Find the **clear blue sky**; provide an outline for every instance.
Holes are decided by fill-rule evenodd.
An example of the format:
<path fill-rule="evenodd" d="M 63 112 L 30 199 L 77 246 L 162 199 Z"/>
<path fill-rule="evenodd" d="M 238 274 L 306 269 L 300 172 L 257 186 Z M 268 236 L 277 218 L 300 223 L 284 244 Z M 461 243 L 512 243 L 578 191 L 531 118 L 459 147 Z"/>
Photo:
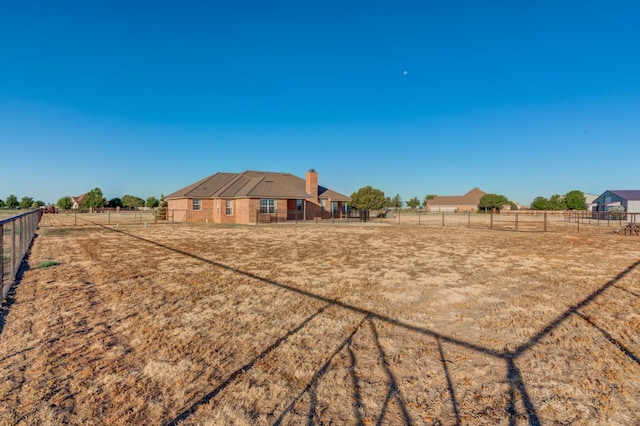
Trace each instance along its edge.
<path fill-rule="evenodd" d="M 287 172 L 302 177 L 310 167 L 319 171 L 320 184 L 348 195 L 367 184 L 382 190 L 389 196 L 462 195 L 475 186 L 526 205 L 539 195 L 547 197 L 576 189 L 598 195 L 608 189 L 640 189 L 640 4 L 636 1 L 240 1 L 35 1 L 0 1 L 0 198 L 29 196 L 47 203 L 100 186 L 106 197 L 166 195 L 213 173 L 252 170 Z"/>

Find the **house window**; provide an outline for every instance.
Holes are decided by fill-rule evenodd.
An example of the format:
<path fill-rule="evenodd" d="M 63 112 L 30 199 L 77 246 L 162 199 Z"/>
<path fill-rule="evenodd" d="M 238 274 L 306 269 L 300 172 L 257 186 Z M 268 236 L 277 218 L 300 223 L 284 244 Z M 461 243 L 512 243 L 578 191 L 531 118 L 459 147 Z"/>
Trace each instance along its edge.
<path fill-rule="evenodd" d="M 202 204 L 201 199 L 193 199 L 192 202 L 192 209 L 195 210 L 202 210 Z"/>
<path fill-rule="evenodd" d="M 234 201 L 232 200 L 226 200 L 226 210 L 225 208 L 226 215 L 233 215 Z"/>
<path fill-rule="evenodd" d="M 260 213 L 275 213 L 276 211 L 276 204 L 275 199 L 261 199 L 260 202 Z"/>
<path fill-rule="evenodd" d="M 320 199 L 321 207 L 321 211 L 323 212 L 327 210 L 326 207 L 327 200 L 323 199 L 321 201 Z"/>
<path fill-rule="evenodd" d="M 331 204 L 331 210 L 333 214 L 338 214 L 338 202 L 334 201 L 332 201 Z"/>
<path fill-rule="evenodd" d="M 298 212 L 302 212 L 303 210 L 303 206 L 304 200 L 300 199 L 298 199 L 296 203 L 296 211 Z"/>

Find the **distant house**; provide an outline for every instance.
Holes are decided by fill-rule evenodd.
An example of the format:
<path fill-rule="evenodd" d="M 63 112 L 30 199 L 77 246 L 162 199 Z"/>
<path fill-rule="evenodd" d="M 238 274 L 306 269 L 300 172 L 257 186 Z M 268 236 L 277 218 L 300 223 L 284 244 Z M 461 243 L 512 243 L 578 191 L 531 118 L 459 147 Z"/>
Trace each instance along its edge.
<path fill-rule="evenodd" d="M 586 206 L 588 211 L 592 211 L 593 209 L 596 205 L 594 202 L 598 197 L 597 195 L 584 193 L 585 202 L 585 206 Z"/>
<path fill-rule="evenodd" d="M 606 212 L 610 210 L 615 206 L 620 207 L 627 213 L 640 213 L 640 190 L 607 190 L 593 201 L 592 206 L 592 211 L 597 212 Z"/>
<path fill-rule="evenodd" d="M 437 196 L 427 202 L 427 212 L 470 212 L 477 211 L 480 199 L 486 193 L 477 188 L 474 188 L 464 195 L 460 196 Z"/>
<path fill-rule="evenodd" d="M 86 198 L 88 194 L 89 193 L 84 193 L 86 194 L 78 195 L 80 196 L 71 197 L 72 203 L 72 209 L 79 209 L 82 205 L 83 202 Z"/>
<path fill-rule="evenodd" d="M 340 217 L 344 205 L 350 201 L 349 197 L 319 185 L 317 172 L 312 169 L 307 172 L 305 179 L 286 173 L 251 171 L 240 173 L 216 173 L 166 196 L 169 219 L 178 222 L 201 222 L 251 224 L 267 221 L 307 220 L 317 218 Z"/>

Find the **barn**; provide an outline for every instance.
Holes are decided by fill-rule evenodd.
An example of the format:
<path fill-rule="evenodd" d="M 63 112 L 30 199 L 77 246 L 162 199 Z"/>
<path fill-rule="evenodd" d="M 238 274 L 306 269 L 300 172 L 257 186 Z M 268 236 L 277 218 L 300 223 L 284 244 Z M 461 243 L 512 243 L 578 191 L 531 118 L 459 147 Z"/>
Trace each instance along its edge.
<path fill-rule="evenodd" d="M 613 209 L 623 209 L 624 212 L 629 213 L 634 213 L 634 215 L 630 215 L 629 217 L 634 217 L 638 214 L 640 214 L 640 190 L 607 190 L 595 199 L 592 204 L 594 212 L 607 212 Z"/>

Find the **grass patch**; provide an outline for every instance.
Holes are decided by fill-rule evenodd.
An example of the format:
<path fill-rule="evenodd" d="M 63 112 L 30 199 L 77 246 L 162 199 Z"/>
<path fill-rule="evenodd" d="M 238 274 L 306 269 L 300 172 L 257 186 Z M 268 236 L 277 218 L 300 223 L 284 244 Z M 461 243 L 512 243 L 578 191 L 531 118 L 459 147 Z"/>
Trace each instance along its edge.
<path fill-rule="evenodd" d="M 37 269 L 42 269 L 58 265 L 58 262 L 51 260 L 47 260 L 45 261 L 39 262 L 37 266 Z"/>

